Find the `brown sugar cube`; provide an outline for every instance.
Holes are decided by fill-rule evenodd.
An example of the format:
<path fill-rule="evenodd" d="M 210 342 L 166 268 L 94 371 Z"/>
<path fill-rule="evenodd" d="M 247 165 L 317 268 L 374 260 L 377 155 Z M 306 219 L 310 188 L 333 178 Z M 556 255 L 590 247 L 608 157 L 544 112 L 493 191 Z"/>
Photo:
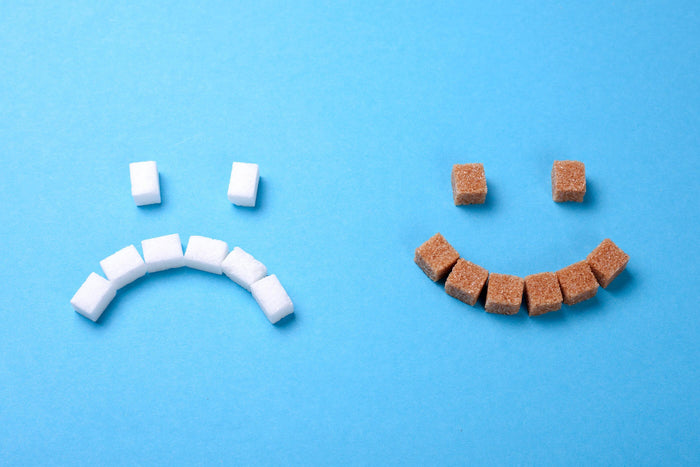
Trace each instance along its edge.
<path fill-rule="evenodd" d="M 415 256 L 414 260 L 417 264 L 431 280 L 437 281 L 446 276 L 459 258 L 459 254 L 444 238 L 440 233 L 437 233 L 423 244 L 415 250 Z"/>
<path fill-rule="evenodd" d="M 483 164 L 479 163 L 469 163 L 467 164 L 454 164 L 452 171 L 452 182 L 453 196 L 455 205 L 484 204 L 487 192 L 487 186 Z"/>
<path fill-rule="evenodd" d="M 473 306 L 476 302 L 485 284 L 488 277 L 488 271 L 481 267 L 464 259 L 460 258 L 454 266 L 445 283 L 445 290 L 447 294 L 463 302 Z"/>
<path fill-rule="evenodd" d="M 597 294 L 598 284 L 587 262 L 585 260 L 573 264 L 557 271 L 556 274 L 563 296 L 563 302 L 567 305 L 572 305 L 591 298 Z"/>
<path fill-rule="evenodd" d="M 492 313 L 511 315 L 518 313 L 522 300 L 524 286 L 524 282 L 522 278 L 516 276 L 504 274 L 491 273 L 489 276 L 485 306 L 486 311 Z"/>
<path fill-rule="evenodd" d="M 550 272 L 545 272 L 526 276 L 524 280 L 525 286 L 525 294 L 527 303 L 528 315 L 533 316 L 540 315 L 560 309 L 563 299 L 558 280 L 555 273 Z"/>
<path fill-rule="evenodd" d="M 609 239 L 606 239 L 587 256 L 587 262 L 600 285 L 605 288 L 625 269 L 630 257 Z"/>
<path fill-rule="evenodd" d="M 583 162 L 577 161 L 555 161 L 553 165 L 551 176 L 552 182 L 552 193 L 554 202 L 563 202 L 567 201 L 582 202 L 586 191 L 585 167 Z"/>

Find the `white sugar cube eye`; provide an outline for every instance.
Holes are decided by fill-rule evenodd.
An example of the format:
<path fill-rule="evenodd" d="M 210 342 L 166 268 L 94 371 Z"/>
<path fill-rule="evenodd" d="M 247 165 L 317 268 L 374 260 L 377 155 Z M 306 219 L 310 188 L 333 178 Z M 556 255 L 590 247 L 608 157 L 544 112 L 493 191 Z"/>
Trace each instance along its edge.
<path fill-rule="evenodd" d="M 256 202 L 257 192 L 259 180 L 259 168 L 257 164 L 249 163 L 233 162 L 228 193 L 228 198 L 231 203 L 239 206 L 254 207 Z"/>
<path fill-rule="evenodd" d="M 132 195 L 137 206 L 153 204 L 157 204 L 161 202 L 159 179 L 156 161 L 145 161 L 143 162 L 137 162 L 129 164 L 131 183 L 131 187 Z"/>
<path fill-rule="evenodd" d="M 188 243 L 185 254 L 185 265 L 191 268 L 197 269 L 216 274 L 222 274 L 222 269 L 221 265 L 229 251 L 227 243 L 223 241 L 200 236 L 191 236 Z"/>
<path fill-rule="evenodd" d="M 141 242 L 144 259 L 148 272 L 151 273 L 185 266 L 185 260 L 182 249 L 181 241 L 178 234 L 172 234 L 145 240 Z"/>
<path fill-rule="evenodd" d="M 100 264 L 106 276 L 117 290 L 124 286 L 145 275 L 147 271 L 146 265 L 133 244 L 120 250 L 101 261 Z"/>
<path fill-rule="evenodd" d="M 249 291 L 251 286 L 255 282 L 263 278 L 267 273 L 267 268 L 259 261 L 239 247 L 235 247 L 228 255 L 222 263 L 222 270 L 229 278 Z"/>
<path fill-rule="evenodd" d="M 251 289 L 252 294 L 269 321 L 273 324 L 293 312 L 293 303 L 275 275 L 273 274 L 262 279 L 252 284 Z"/>
<path fill-rule="evenodd" d="M 73 297 L 70 302 L 75 311 L 87 318 L 93 321 L 97 321 L 105 309 L 116 295 L 116 290 L 112 283 L 104 278 L 95 273 L 91 273 Z"/>

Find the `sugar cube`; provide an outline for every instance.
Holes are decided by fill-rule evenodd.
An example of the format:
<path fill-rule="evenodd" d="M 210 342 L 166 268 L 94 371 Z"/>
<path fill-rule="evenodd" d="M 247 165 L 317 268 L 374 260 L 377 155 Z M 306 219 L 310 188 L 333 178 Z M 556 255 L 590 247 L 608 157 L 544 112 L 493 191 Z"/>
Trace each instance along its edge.
<path fill-rule="evenodd" d="M 483 164 L 479 163 L 470 163 L 466 164 L 456 164 L 453 166 L 451 182 L 452 182 L 453 196 L 455 205 L 484 204 L 487 193 L 487 186 Z"/>
<path fill-rule="evenodd" d="M 568 201 L 583 202 L 586 191 L 586 186 L 585 167 L 583 162 L 566 160 L 567 161 L 555 161 L 551 173 L 553 201 L 558 202 L 564 202 Z"/>
<path fill-rule="evenodd" d="M 144 259 L 148 272 L 152 273 L 185 266 L 185 261 L 179 234 L 172 234 L 144 240 L 141 243 Z"/>
<path fill-rule="evenodd" d="M 72 298 L 70 302 L 75 311 L 94 322 L 97 321 L 109 304 L 114 298 L 116 294 L 116 289 L 110 281 L 95 273 L 91 273 Z"/>
<path fill-rule="evenodd" d="M 251 291 L 254 298 L 270 322 L 274 324 L 294 311 L 292 302 L 288 295 L 276 276 L 273 274 L 257 281 L 251 285 Z"/>
<path fill-rule="evenodd" d="M 129 164 L 131 183 L 131 190 L 133 198 L 137 206 L 156 204 L 161 203 L 159 176 L 156 161 L 145 161 L 143 162 L 137 162 Z"/>
<path fill-rule="evenodd" d="M 609 239 L 606 239 L 588 255 L 587 261 L 599 284 L 605 288 L 624 270 L 630 258 L 628 255 Z"/>
<path fill-rule="evenodd" d="M 259 168 L 257 164 L 251 163 L 233 162 L 228 192 L 228 198 L 230 202 L 238 206 L 255 207 L 259 180 Z"/>
<path fill-rule="evenodd" d="M 526 276 L 524 280 L 525 291 L 528 313 L 531 316 L 535 316 L 558 310 L 561 308 L 563 298 L 561 292 L 558 280 L 555 273 L 550 272 L 545 272 Z"/>
<path fill-rule="evenodd" d="M 485 306 L 485 310 L 490 313 L 503 314 L 510 315 L 517 314 L 520 308 L 524 287 L 524 282 L 522 278 L 516 276 L 504 274 L 490 273 L 488 281 L 487 292 Z"/>
<path fill-rule="evenodd" d="M 215 274 L 222 274 L 222 263 L 229 251 L 227 243 L 223 241 L 201 236 L 190 236 L 184 257 L 186 266 Z"/>
<path fill-rule="evenodd" d="M 143 260 L 134 245 L 130 245 L 100 261 L 100 265 L 107 278 L 114 286 L 117 290 L 121 288 L 146 274 L 147 270 L 146 266 Z"/>
<path fill-rule="evenodd" d="M 463 302 L 473 306 L 476 302 L 488 278 L 488 271 L 482 267 L 461 258 L 460 258 L 452 269 L 445 283 L 445 292 Z"/>
<path fill-rule="evenodd" d="M 557 271 L 556 275 L 559 282 L 563 298 L 563 302 L 567 305 L 572 305 L 591 298 L 596 295 L 598 286 L 596 279 L 590 267 L 586 261 L 580 261 Z"/>
<path fill-rule="evenodd" d="M 440 233 L 437 233 L 415 250 L 415 262 L 431 280 L 438 281 L 448 274 L 459 258 L 459 254 L 445 239 Z"/>
<path fill-rule="evenodd" d="M 222 267 L 223 273 L 235 282 L 250 291 L 251 285 L 266 276 L 267 272 L 266 266 L 251 255 L 239 247 L 235 247 L 222 262 Z"/>

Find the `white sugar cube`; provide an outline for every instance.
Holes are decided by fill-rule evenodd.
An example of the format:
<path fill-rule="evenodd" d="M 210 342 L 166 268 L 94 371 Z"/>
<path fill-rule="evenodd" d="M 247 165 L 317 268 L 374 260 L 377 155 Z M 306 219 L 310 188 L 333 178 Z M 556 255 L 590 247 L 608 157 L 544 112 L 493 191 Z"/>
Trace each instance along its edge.
<path fill-rule="evenodd" d="M 222 274 L 222 269 L 221 265 L 229 251 L 227 243 L 223 241 L 200 236 L 191 236 L 188 243 L 185 254 L 185 265 L 191 268 L 197 269 L 216 274 Z"/>
<path fill-rule="evenodd" d="M 250 286 L 255 282 L 263 278 L 267 273 L 267 268 L 259 261 L 239 247 L 235 247 L 224 260 L 222 264 L 222 269 L 225 275 L 247 290 L 250 290 Z"/>
<path fill-rule="evenodd" d="M 182 249 L 181 241 L 178 234 L 172 234 L 144 240 L 141 243 L 144 259 L 148 272 L 152 273 L 169 269 L 182 267 L 186 264 Z"/>
<path fill-rule="evenodd" d="M 116 289 L 112 283 L 96 273 L 91 273 L 72 298 L 70 302 L 75 311 L 87 318 L 93 321 L 97 321 L 105 309 L 116 295 Z"/>
<path fill-rule="evenodd" d="M 117 290 L 139 278 L 145 275 L 147 271 L 146 265 L 134 245 L 130 245 L 120 250 L 101 261 L 100 264 L 106 276 Z"/>
<path fill-rule="evenodd" d="M 276 275 L 272 274 L 256 282 L 251 285 L 251 291 L 253 296 L 264 313 L 270 322 L 274 324 L 289 314 L 293 313 L 293 303 L 277 278 Z"/>
<path fill-rule="evenodd" d="M 256 202 L 257 192 L 259 180 L 259 168 L 257 164 L 251 163 L 233 162 L 228 193 L 228 198 L 234 205 L 249 207 L 254 207 Z"/>
<path fill-rule="evenodd" d="M 161 203 L 160 186 L 156 161 L 145 161 L 143 162 L 137 162 L 129 164 L 131 183 L 131 189 L 132 195 L 137 206 Z"/>

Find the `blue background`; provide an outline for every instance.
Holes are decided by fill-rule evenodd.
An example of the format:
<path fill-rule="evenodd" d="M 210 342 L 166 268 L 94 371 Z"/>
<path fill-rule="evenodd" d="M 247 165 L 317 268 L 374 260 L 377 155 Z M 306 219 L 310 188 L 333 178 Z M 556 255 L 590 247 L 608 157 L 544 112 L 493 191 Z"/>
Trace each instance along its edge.
<path fill-rule="evenodd" d="M 4 2 L 0 8 L 0 234 L 3 241 L 0 326 L 0 462 L 8 464 L 215 463 L 424 463 L 700 464 L 700 338 L 698 248 L 700 120 L 700 4 L 696 2 L 579 2 L 580 6 L 526 2 L 269 2 L 150 2 L 149 6 L 87 2 Z M 414 249 L 439 230 L 464 256 L 492 271 L 522 275 L 560 268 L 582 258 L 608 236 L 632 257 L 627 271 L 594 299 L 540 318 L 493 316 L 449 297 L 413 264 Z M 248 293 L 223 277 L 182 269 L 143 279 L 122 290 L 97 325 L 73 313 L 68 300 L 103 257 L 141 239 L 172 233 L 213 236 L 250 251 L 279 276 L 295 303 L 297 314 L 276 327 L 269 324 Z M 589 190 L 583 205 L 557 204 L 551 201 L 549 172 L 554 159 L 576 159 L 586 162 Z M 486 205 L 455 208 L 451 199 L 450 166 L 464 162 L 484 162 L 489 191 Z M 130 195 L 128 162 L 154 159 L 160 164 L 163 204 L 137 209 Z M 262 180 L 256 209 L 236 208 L 225 197 L 233 160 L 259 162 Z"/>

